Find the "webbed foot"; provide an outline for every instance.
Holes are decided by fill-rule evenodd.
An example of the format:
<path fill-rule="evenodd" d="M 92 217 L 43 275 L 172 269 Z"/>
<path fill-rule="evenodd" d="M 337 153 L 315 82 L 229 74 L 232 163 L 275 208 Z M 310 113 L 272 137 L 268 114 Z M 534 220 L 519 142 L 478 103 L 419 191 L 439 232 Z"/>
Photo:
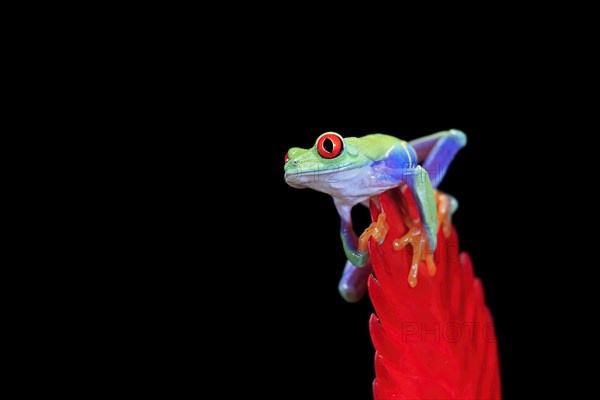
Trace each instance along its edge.
<path fill-rule="evenodd" d="M 427 266 L 429 275 L 434 276 L 436 272 L 436 266 L 433 257 L 433 253 L 429 247 L 426 233 L 422 225 L 419 223 L 409 229 L 409 231 L 402 237 L 393 241 L 393 248 L 396 250 L 400 250 L 409 244 L 412 246 L 413 252 L 411 266 L 408 277 L 409 286 L 414 288 L 417 284 L 418 269 L 420 261 L 424 260 Z"/>
<path fill-rule="evenodd" d="M 381 212 L 378 217 L 376 222 L 372 222 L 368 228 L 366 228 L 359 238 L 358 248 L 358 252 L 361 253 L 367 251 L 368 243 L 371 236 L 380 244 L 383 242 L 388 231 L 389 227 L 386 221 L 386 217 L 385 213 Z"/>

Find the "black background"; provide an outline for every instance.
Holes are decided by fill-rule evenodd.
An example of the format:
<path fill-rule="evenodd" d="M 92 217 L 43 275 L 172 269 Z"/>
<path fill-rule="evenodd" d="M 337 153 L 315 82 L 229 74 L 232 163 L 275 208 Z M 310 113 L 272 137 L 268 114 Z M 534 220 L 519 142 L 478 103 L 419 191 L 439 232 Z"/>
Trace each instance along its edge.
<path fill-rule="evenodd" d="M 310 398 L 371 399 L 374 351 L 368 333 L 371 303 L 346 304 L 337 293 L 337 283 L 345 261 L 338 233 L 339 221 L 331 199 L 323 193 L 290 188 L 283 180 L 283 156 L 290 146 L 311 147 L 319 134 L 333 130 L 346 137 L 382 132 L 408 140 L 450 128 L 463 129 L 470 142 L 458 154 L 440 187 L 455 196 L 461 204 L 454 218 L 462 249 L 470 253 L 496 323 L 504 398 L 546 397 L 561 387 L 571 395 L 585 381 L 578 367 L 595 343 L 594 312 L 578 316 L 597 296 L 592 277 L 595 247 L 582 247 L 581 239 L 592 236 L 574 227 L 578 221 L 594 229 L 595 197 L 588 190 L 596 181 L 575 182 L 584 172 L 582 150 L 593 145 L 585 139 L 598 128 L 576 128 L 580 114 L 595 116 L 597 111 L 575 104 L 591 92 L 591 80 L 579 78 L 585 66 L 574 54 L 594 54 L 554 18 L 510 9 L 496 25 L 484 17 L 467 17 L 469 25 L 448 17 L 400 30 L 414 15 L 389 13 L 395 20 L 380 24 L 380 18 L 349 19 L 338 10 L 322 21 L 301 18 L 285 32 L 294 11 L 277 17 L 261 12 L 275 27 L 236 9 L 241 24 L 227 17 L 216 27 L 205 23 L 213 14 L 190 13 L 190 23 L 140 17 L 130 19 L 147 21 L 149 29 L 133 27 L 134 39 L 117 36 L 123 51 L 76 85 L 99 102 L 98 107 L 76 94 L 70 97 L 86 111 L 98 111 L 92 118 L 63 106 L 67 119 L 83 118 L 75 124 L 78 137 L 86 137 L 89 124 L 101 131 L 90 146 L 78 146 L 73 152 L 84 157 L 98 147 L 103 153 L 96 168 L 111 175 L 81 180 L 99 186 L 93 194 L 73 197 L 72 203 L 84 203 L 88 196 L 100 201 L 76 216 L 88 227 L 109 225 L 98 239 L 74 232 L 99 247 L 82 255 L 78 264 L 100 288 L 93 295 L 100 313 L 84 305 L 71 320 L 90 315 L 94 325 L 70 331 L 72 338 L 85 337 L 80 356 L 101 366 L 100 386 L 125 381 L 136 391 L 164 388 L 171 398 L 177 390 L 198 392 L 201 398 Z M 104 257 L 99 268 L 86 268 L 89 258 Z M 91 285 L 81 280 L 68 285 L 86 292 Z M 541 31 L 534 24 L 546 20 L 553 26 Z M 521 34 L 515 25 L 520 18 L 529 35 Z M 102 221 L 87 222 L 89 213 Z M 347 23 L 342 30 L 330 21 Z M 569 106 L 578 111 L 568 116 Z"/>

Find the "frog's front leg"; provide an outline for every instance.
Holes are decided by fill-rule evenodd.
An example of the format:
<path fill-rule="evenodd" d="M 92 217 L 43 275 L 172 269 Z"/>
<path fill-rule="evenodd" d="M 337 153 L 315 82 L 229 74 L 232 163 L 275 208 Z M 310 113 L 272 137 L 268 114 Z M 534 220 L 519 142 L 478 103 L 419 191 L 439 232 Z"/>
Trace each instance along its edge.
<path fill-rule="evenodd" d="M 354 303 L 359 301 L 363 297 L 367 290 L 367 284 L 369 275 L 372 273 L 372 268 L 370 263 L 368 263 L 364 266 L 360 268 L 355 266 L 348 260 L 345 265 L 344 270 L 338 285 L 338 291 L 344 300 L 350 303 Z"/>
<path fill-rule="evenodd" d="M 368 249 L 359 249 L 359 240 L 353 228 L 351 217 L 351 210 L 354 205 L 342 204 L 336 202 L 336 206 L 340 219 L 340 234 L 345 254 L 349 261 L 356 267 L 363 267 L 369 262 Z"/>
<path fill-rule="evenodd" d="M 370 237 L 374 237 L 381 244 L 387 235 L 388 226 L 385 219 L 385 214 L 381 213 L 376 221 L 371 224 L 361 235 L 359 239 L 354 231 L 351 218 L 351 210 L 354 205 L 340 204 L 336 202 L 336 207 L 340 216 L 340 220 L 341 226 L 340 233 L 344 251 L 349 261 L 355 266 L 361 268 L 369 263 L 368 248 L 368 242 Z"/>
<path fill-rule="evenodd" d="M 346 263 L 343 273 L 338 285 L 338 290 L 341 296 L 348 302 L 357 302 L 363 297 L 367 289 L 368 276 L 371 274 L 372 270 L 368 254 L 368 242 L 371 236 L 380 243 L 383 241 L 387 233 L 388 227 L 384 213 L 380 213 L 377 221 L 372 223 L 358 239 L 352 227 L 351 215 L 350 213 L 352 206 L 340 205 L 336 203 L 341 222 L 341 237 L 344 251 L 348 260 Z"/>

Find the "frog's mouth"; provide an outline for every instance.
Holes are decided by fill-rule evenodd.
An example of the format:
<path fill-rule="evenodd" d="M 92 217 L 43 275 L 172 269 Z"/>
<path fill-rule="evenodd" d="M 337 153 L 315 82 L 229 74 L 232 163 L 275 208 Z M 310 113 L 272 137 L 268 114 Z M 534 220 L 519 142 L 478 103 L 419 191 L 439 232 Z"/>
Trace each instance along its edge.
<path fill-rule="evenodd" d="M 343 166 L 333 166 L 326 168 L 308 171 L 302 171 L 302 170 L 291 172 L 285 172 L 284 177 L 287 184 L 295 188 L 305 188 L 317 184 L 327 185 L 328 182 L 336 181 L 334 177 L 336 174 L 351 169 L 355 163 L 351 163 Z"/>

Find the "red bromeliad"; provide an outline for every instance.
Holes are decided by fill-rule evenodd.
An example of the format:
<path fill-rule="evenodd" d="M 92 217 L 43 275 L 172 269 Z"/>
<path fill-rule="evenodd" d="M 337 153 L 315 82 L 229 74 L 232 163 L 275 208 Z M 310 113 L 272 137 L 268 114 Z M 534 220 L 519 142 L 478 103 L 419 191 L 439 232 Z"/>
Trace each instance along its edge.
<path fill-rule="evenodd" d="M 398 251 L 393 244 L 410 230 L 404 222 L 417 212 L 411 196 L 407 196 L 408 187 L 402 186 L 379 195 L 376 201 L 371 201 L 372 220 L 376 221 L 384 215 L 389 228 L 384 241 L 380 244 L 374 239 L 369 241 L 369 252 L 373 270 L 368 283 L 368 291 L 377 315 L 372 315 L 369 323 L 372 341 L 376 350 L 375 359 L 376 378 L 373 384 L 374 399 L 428 398 L 453 399 L 477 398 L 500 399 L 500 379 L 496 339 L 492 318 L 486 306 L 481 282 L 474 277 L 470 257 L 464 252 L 460 253 L 456 230 L 449 224 L 438 230 L 438 243 L 433 258 L 436 269 L 418 268 L 417 285 L 413 287 L 407 282 L 413 262 L 413 246 L 405 246 Z"/>

